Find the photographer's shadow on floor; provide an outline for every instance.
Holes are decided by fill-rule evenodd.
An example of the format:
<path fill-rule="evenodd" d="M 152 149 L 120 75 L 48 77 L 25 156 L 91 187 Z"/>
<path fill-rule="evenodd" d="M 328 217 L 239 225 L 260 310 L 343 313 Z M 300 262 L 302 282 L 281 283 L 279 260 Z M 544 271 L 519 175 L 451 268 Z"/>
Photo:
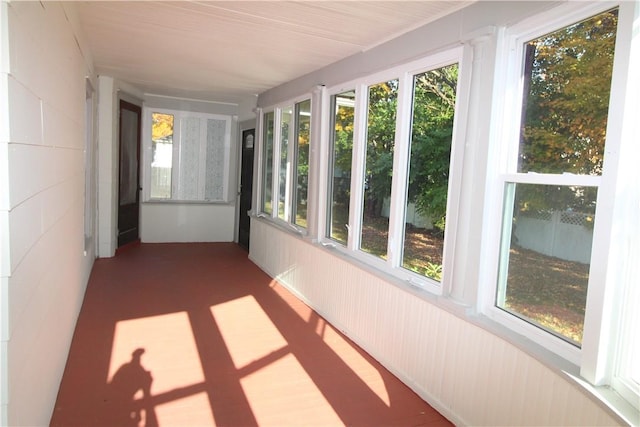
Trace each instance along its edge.
<path fill-rule="evenodd" d="M 119 367 L 108 384 L 104 404 L 104 419 L 115 425 L 126 427 L 137 427 L 141 425 L 148 427 L 157 427 L 158 423 L 152 403 L 150 390 L 153 379 L 150 372 L 144 369 L 141 362 L 141 358 L 145 351 L 142 347 L 132 352 L 131 360 Z"/>

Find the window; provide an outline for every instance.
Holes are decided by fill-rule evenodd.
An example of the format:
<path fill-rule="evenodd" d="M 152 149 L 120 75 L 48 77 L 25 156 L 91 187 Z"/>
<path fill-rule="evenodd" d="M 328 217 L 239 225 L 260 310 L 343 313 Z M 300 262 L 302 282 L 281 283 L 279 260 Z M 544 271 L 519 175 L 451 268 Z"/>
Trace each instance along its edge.
<path fill-rule="evenodd" d="M 329 219 L 327 223 L 327 236 L 346 246 L 348 234 L 352 159 L 353 149 L 354 116 L 355 100 L 355 91 L 348 91 L 332 96 L 332 130 L 331 170 L 330 174 L 331 180 L 329 188 Z"/>
<path fill-rule="evenodd" d="M 291 175 L 290 161 L 291 157 L 289 151 L 289 143 L 293 129 L 291 125 L 292 117 L 292 108 L 291 106 L 280 109 L 280 138 L 279 152 L 280 156 L 279 160 L 278 189 L 278 212 L 277 216 L 281 219 L 290 218 L 290 204 L 287 203 L 287 200 L 291 200 L 291 186 L 288 184 L 291 183 Z"/>
<path fill-rule="evenodd" d="M 445 231 L 449 185 L 449 171 L 458 75 L 458 64 L 453 64 L 413 76 L 411 128 L 407 183 L 407 200 L 404 217 L 404 229 L 402 267 L 437 281 L 442 281 L 442 272 Z"/>
<path fill-rule="evenodd" d="M 498 257 L 496 261 L 495 287 L 485 312 L 494 319 L 578 365 L 584 378 L 596 385 L 611 385 L 637 407 L 639 386 L 637 357 L 639 340 L 631 334 L 631 324 L 637 324 L 637 310 L 631 302 L 637 293 L 638 231 L 638 191 L 629 182 L 637 182 L 637 135 L 638 106 L 628 99 L 640 94 L 631 68 L 633 51 L 623 49 L 629 41 L 618 43 L 619 34 L 632 37 L 631 20 L 621 18 L 626 14 L 633 16 L 635 4 L 629 2 L 604 12 L 601 5 L 567 5 L 563 13 L 554 10 L 552 20 L 547 16 L 534 17 L 510 29 L 505 36 L 504 52 L 506 76 L 497 77 L 504 100 L 493 120 L 498 124 L 496 160 L 501 172 L 496 176 L 496 196 L 487 203 L 500 207 L 495 212 L 500 224 L 494 235 Z"/>
<path fill-rule="evenodd" d="M 173 154 L 174 115 L 154 112 L 152 115 L 152 152 L 151 175 L 151 199 L 170 199 L 172 191 L 172 183 L 171 178 Z"/>
<path fill-rule="evenodd" d="M 295 225 L 303 228 L 307 228 L 308 185 L 309 179 L 309 161 L 311 110 L 311 100 L 307 100 L 296 104 L 296 123 L 297 123 L 295 140 L 297 141 L 296 150 L 296 159 L 295 180 L 296 188 L 294 194 L 295 200 L 292 206 L 293 210 L 292 215 L 292 219 Z"/>
<path fill-rule="evenodd" d="M 263 213 L 272 214 L 273 175 L 274 125 L 274 112 L 264 113 L 263 138 L 264 150 L 262 171 L 263 169 L 263 180 L 262 202 L 261 204 Z"/>
<path fill-rule="evenodd" d="M 604 153 L 617 18 L 617 10 L 612 10 L 537 37 L 522 41 L 521 125 L 518 134 L 511 137 L 512 154 L 508 162 L 506 173 L 502 175 L 504 198 L 496 306 L 578 347 L 582 342 L 594 227 L 598 217 L 597 201 L 604 161 Z"/>
<path fill-rule="evenodd" d="M 309 98 L 296 103 L 277 108 L 262 114 L 262 143 L 263 150 L 261 168 L 261 212 L 269 217 L 273 217 L 286 222 L 300 230 L 305 229 L 307 224 L 307 199 L 309 168 L 309 157 L 311 114 L 311 102 Z M 277 171 L 275 177 L 273 171 Z"/>
<path fill-rule="evenodd" d="M 145 108 L 145 146 L 149 152 L 149 166 L 147 172 L 146 200 L 161 201 L 217 202 L 229 200 L 231 193 L 229 186 L 231 138 L 231 117 L 227 116 L 179 111 Z"/>
<path fill-rule="evenodd" d="M 391 182 L 392 178 L 398 91 L 399 79 L 389 81 L 368 86 L 367 125 L 366 136 L 364 178 L 364 186 L 362 200 L 362 222 L 360 242 L 360 249 L 366 252 L 385 259 L 387 255 L 389 217 L 382 214 L 383 201 L 391 196 Z"/>
<path fill-rule="evenodd" d="M 559 356 L 580 369 L 581 376 L 593 385 L 612 387 L 637 408 L 640 385 L 637 300 L 640 251 L 640 171 L 638 167 L 640 126 L 640 37 L 637 30 L 640 2 L 613 4 L 568 2 L 506 28 L 474 33 L 465 46 L 323 89 L 323 102 L 314 103 L 320 154 L 311 175 L 321 209 L 309 211 L 312 238 L 363 268 L 397 278 L 418 289 L 441 295 L 435 301 L 464 305 L 502 334 L 553 365 Z M 263 114 L 263 212 L 275 220 L 303 227 L 304 193 L 308 169 L 308 104 L 290 102 Z M 495 72 L 493 84 L 486 81 Z"/>
<path fill-rule="evenodd" d="M 328 204 L 325 237 L 327 242 L 367 263 L 407 280 L 414 285 L 431 287 L 433 291 L 440 292 L 440 283 L 444 278 L 444 246 L 449 194 L 452 190 L 449 182 L 458 78 L 460 50 L 454 50 L 387 72 L 393 78 L 377 79 L 375 75 L 353 85 L 351 90 L 337 89 L 331 100 L 331 136 L 328 181 Z"/>

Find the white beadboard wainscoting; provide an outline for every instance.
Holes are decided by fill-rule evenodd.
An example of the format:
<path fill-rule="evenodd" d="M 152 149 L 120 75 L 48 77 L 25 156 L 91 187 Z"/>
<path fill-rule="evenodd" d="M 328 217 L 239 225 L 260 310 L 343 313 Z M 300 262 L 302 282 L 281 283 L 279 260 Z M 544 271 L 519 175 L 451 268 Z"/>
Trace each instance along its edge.
<path fill-rule="evenodd" d="M 337 253 L 282 230 L 266 221 L 254 218 L 251 225 L 250 259 L 374 357 L 435 408 L 457 425 L 617 425 L 622 422 L 575 382 L 562 373 L 549 367 L 516 346 L 465 318 L 464 314 L 457 315 L 437 302 L 431 302 L 356 265 Z"/>
<path fill-rule="evenodd" d="M 147 202 L 141 204 L 140 215 L 140 235 L 142 242 L 149 243 L 182 242 L 230 242 L 234 239 L 235 204 L 211 203 Z"/>

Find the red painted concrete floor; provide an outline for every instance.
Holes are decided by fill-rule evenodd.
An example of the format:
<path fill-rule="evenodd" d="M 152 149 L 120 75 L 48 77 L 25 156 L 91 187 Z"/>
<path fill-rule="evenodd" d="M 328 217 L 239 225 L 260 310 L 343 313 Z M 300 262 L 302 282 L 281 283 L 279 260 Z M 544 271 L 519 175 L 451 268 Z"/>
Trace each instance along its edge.
<path fill-rule="evenodd" d="M 247 259 L 246 252 L 233 243 L 211 244 L 139 244 L 120 252 L 113 259 L 97 259 L 89 283 L 50 426 L 313 426 L 446 426 L 450 423 L 374 360 Z"/>

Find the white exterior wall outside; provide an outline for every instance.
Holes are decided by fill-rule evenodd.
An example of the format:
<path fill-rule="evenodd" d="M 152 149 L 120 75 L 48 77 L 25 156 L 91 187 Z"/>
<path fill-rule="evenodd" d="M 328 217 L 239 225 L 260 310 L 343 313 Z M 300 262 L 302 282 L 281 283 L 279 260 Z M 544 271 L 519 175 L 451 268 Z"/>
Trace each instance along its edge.
<path fill-rule="evenodd" d="M 84 255 L 84 169 L 86 76 L 92 76 L 91 58 L 87 55 L 72 6 L 59 3 L 19 2 L 6 3 L 2 1 L 2 72 L 0 82 L 3 94 L 2 122 L 4 126 L 1 141 L 4 159 L 2 163 L 3 224 L 2 267 L 2 326 L 1 425 L 45 425 L 49 422 L 88 277 L 95 253 L 92 246 Z"/>

